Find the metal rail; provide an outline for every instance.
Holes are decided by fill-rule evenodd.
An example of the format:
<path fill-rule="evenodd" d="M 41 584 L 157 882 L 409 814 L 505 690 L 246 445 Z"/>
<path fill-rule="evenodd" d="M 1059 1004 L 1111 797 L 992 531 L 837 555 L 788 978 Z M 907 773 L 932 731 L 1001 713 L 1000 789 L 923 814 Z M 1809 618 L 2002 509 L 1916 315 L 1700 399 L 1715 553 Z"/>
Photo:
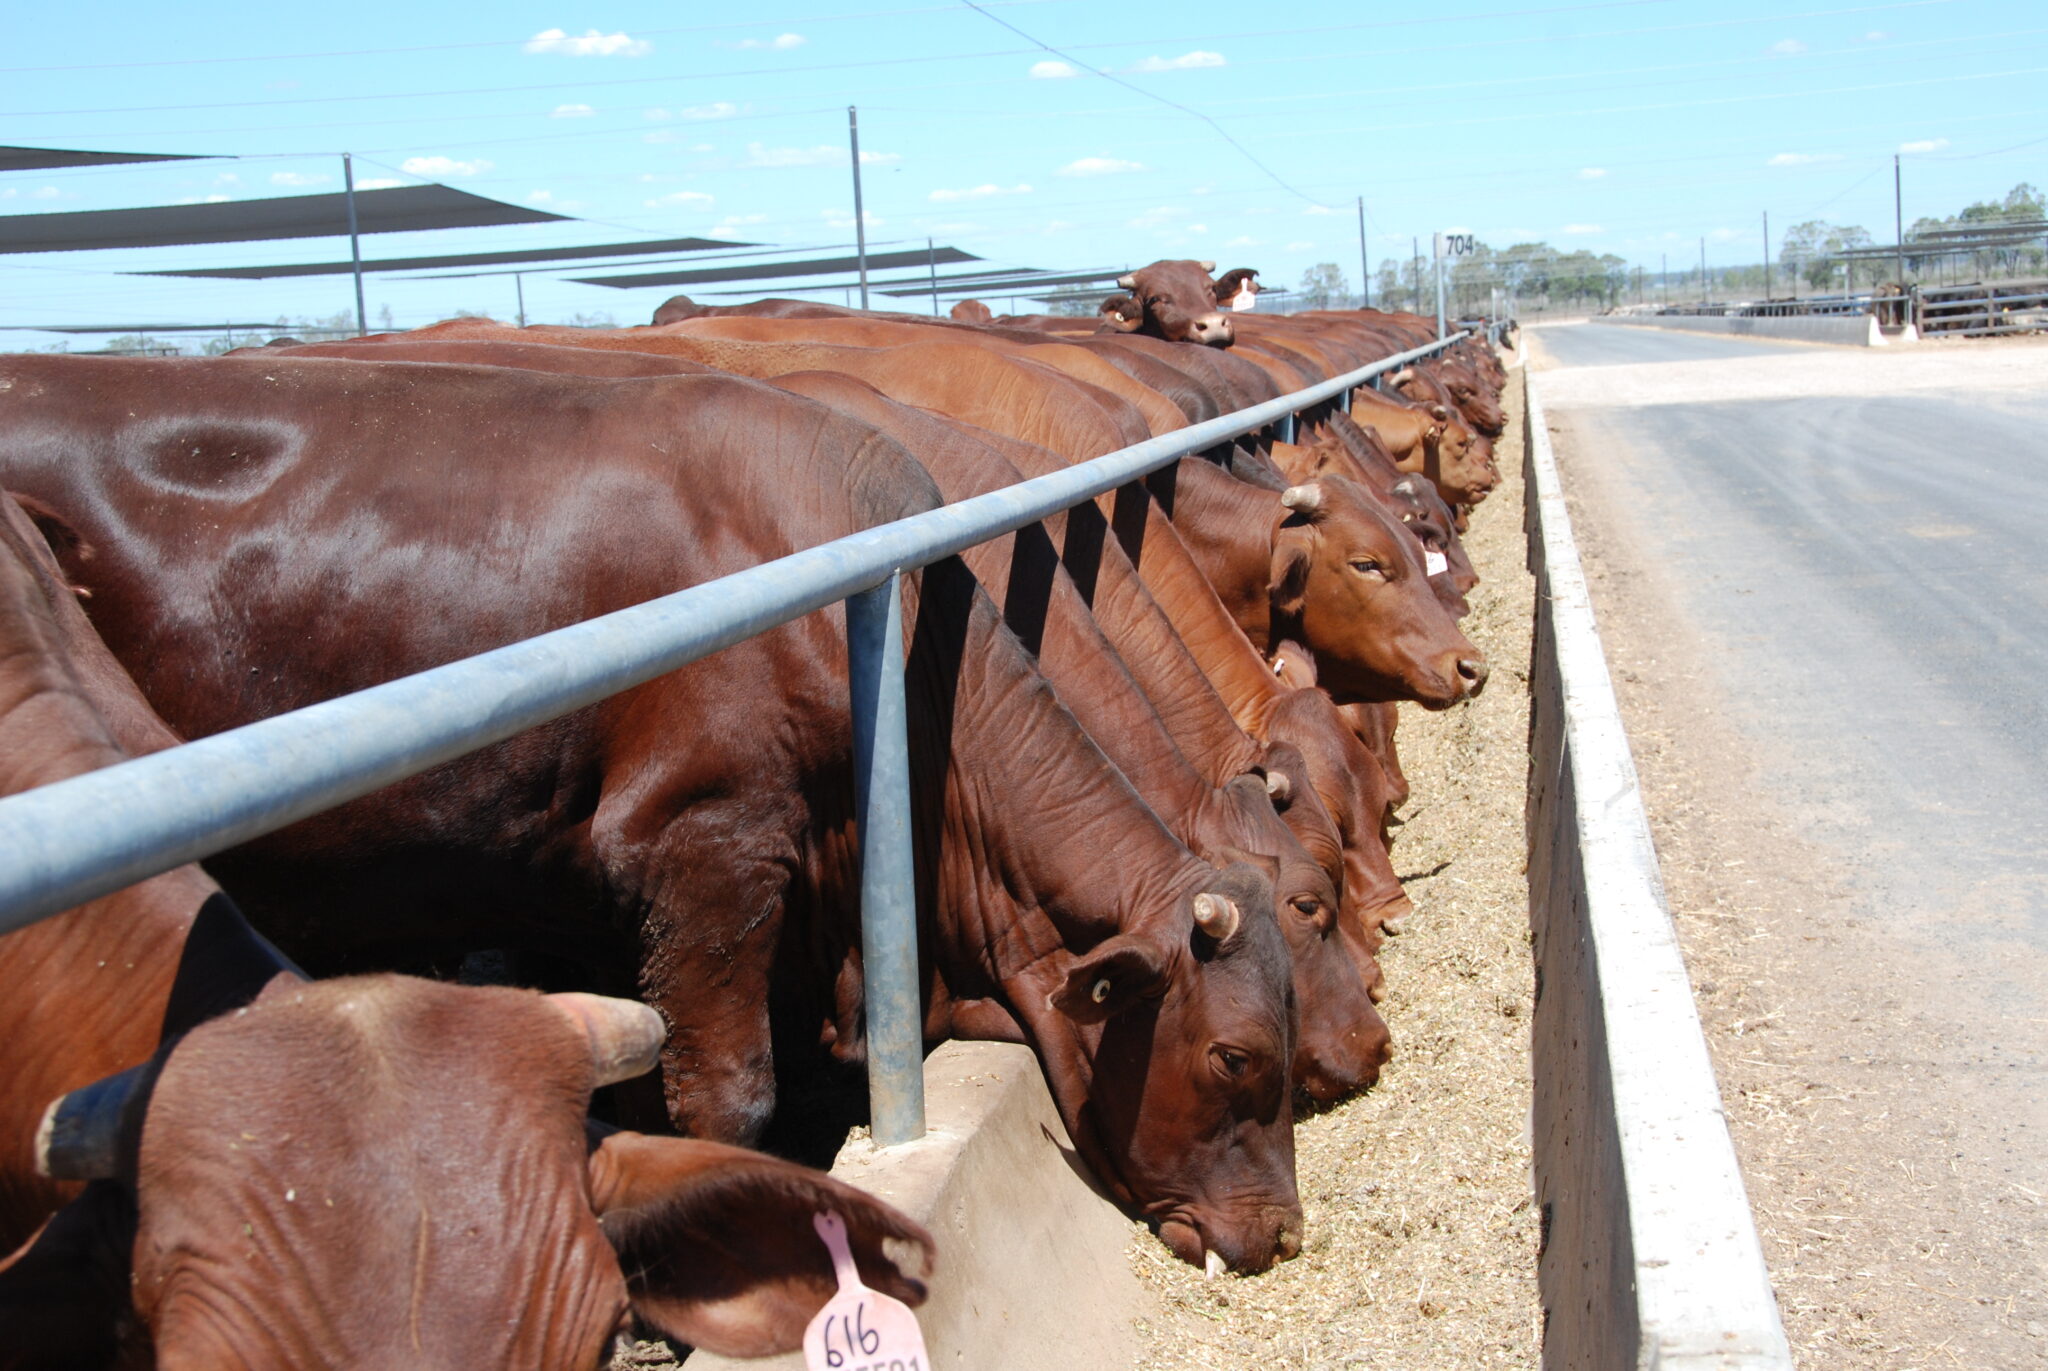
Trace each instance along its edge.
<path fill-rule="evenodd" d="M 1085 502 L 1179 459 L 1293 416 L 1460 340 L 1458 333 L 1276 399 L 1161 436 L 1032 480 L 838 539 L 710 582 L 420 673 L 0 800 L 0 935 L 295 822 L 653 679 L 787 621 L 846 599 L 863 869 L 863 947 L 874 1138 L 886 1147 L 923 1134 L 921 1019 L 914 914 L 899 575 Z"/>

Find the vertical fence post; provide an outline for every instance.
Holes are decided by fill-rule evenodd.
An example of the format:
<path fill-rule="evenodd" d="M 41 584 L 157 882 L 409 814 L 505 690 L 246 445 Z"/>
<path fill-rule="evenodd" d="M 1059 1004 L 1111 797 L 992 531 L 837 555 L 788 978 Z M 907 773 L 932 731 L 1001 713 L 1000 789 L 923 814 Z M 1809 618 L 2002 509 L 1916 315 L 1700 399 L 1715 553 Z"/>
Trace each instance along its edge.
<path fill-rule="evenodd" d="M 862 852 L 861 922 L 872 1137 L 879 1147 L 914 1141 L 925 1133 L 922 1024 L 911 820 L 901 604 L 901 572 L 892 572 L 885 582 L 846 600 L 857 813 Z"/>
<path fill-rule="evenodd" d="M 1296 436 L 1298 416 L 1294 413 L 1288 413 L 1276 421 L 1275 430 L 1278 441 L 1289 443 L 1294 443 Z"/>

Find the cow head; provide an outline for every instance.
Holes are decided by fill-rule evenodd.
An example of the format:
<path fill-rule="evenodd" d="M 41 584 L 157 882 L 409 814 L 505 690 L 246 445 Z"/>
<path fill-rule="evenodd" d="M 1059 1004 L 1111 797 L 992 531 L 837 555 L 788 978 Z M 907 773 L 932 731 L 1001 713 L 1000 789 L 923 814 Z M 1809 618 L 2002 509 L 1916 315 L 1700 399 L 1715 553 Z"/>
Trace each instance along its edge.
<path fill-rule="evenodd" d="M 1269 585 L 1274 640 L 1294 636 L 1315 654 L 1321 686 L 1340 702 L 1410 699 L 1440 710 L 1479 693 L 1488 673 L 1483 657 L 1458 628 L 1431 586 L 1420 542 L 1361 487 L 1341 476 L 1325 476 L 1284 490 L 1273 537 Z"/>
<path fill-rule="evenodd" d="M 1105 940 L 1083 955 L 1055 953 L 1033 966 L 1029 979 L 1043 997 L 1016 1006 L 1039 1050 L 1079 1151 L 1112 1194 L 1156 1224 L 1167 1246 L 1189 1263 L 1256 1273 L 1300 1250 L 1302 1218 L 1294 1176 L 1291 1063 L 1296 1027 L 1287 950 L 1274 917 L 1270 885 L 1253 867 L 1239 864 L 1219 871 L 1194 864 L 1195 882 L 1178 893 L 1169 916 Z"/>
<path fill-rule="evenodd" d="M 1402 474 L 1387 490 L 1399 517 L 1423 545 L 1426 565 L 1445 605 L 1459 618 L 1470 611 L 1464 596 L 1477 585 L 1479 579 L 1455 527 L 1453 514 L 1434 486 L 1418 474 Z"/>
<path fill-rule="evenodd" d="M 39 1143 L 40 1165 L 58 1177 L 115 1181 L 132 1199 L 132 1300 L 163 1368 L 341 1366 L 594 1368 L 634 1312 L 675 1339 L 744 1356 L 797 1347 L 808 1320 L 836 1288 L 828 1257 L 811 1230 L 812 1215 L 827 1207 L 845 1216 L 867 1281 L 915 1301 L 923 1287 L 882 1251 L 888 1238 L 931 1252 L 929 1235 L 885 1205 L 821 1174 L 737 1148 L 620 1132 L 593 1141 L 584 1121 L 592 1088 L 650 1070 L 665 1031 L 658 1014 L 634 1002 L 372 976 L 309 983 L 280 975 L 246 1008 L 202 1024 L 144 1065 L 53 1104 Z M 0 1285 L 35 1278 L 35 1244 L 0 1275 Z"/>
<path fill-rule="evenodd" d="M 1116 284 L 1131 294 L 1143 315 L 1137 331 L 1172 342 L 1188 342 L 1227 348 L 1235 339 L 1230 317 L 1219 309 L 1215 282 L 1210 278 L 1215 262 L 1175 260 L 1155 262 L 1121 277 Z"/>
<path fill-rule="evenodd" d="M 1265 777 L 1246 773 L 1218 791 L 1242 848 L 1223 845 L 1204 855 L 1248 862 L 1264 870 L 1274 885 L 1274 910 L 1288 950 L 1294 996 L 1300 1015 L 1293 1064 L 1294 1082 L 1319 1104 L 1342 1099 L 1375 1082 L 1391 1050 L 1390 1033 L 1374 1006 L 1368 985 L 1340 937 L 1340 901 L 1336 882 L 1279 817 Z"/>
<path fill-rule="evenodd" d="M 1097 332 L 1118 333 L 1135 333 L 1142 328 L 1144 321 L 1144 311 L 1134 298 L 1125 293 L 1107 297 L 1098 308 L 1099 323 Z"/>
<path fill-rule="evenodd" d="M 950 317 L 957 321 L 974 324 L 988 324 L 993 322 L 994 315 L 986 304 L 978 300 L 969 299 L 957 302 L 950 310 Z"/>

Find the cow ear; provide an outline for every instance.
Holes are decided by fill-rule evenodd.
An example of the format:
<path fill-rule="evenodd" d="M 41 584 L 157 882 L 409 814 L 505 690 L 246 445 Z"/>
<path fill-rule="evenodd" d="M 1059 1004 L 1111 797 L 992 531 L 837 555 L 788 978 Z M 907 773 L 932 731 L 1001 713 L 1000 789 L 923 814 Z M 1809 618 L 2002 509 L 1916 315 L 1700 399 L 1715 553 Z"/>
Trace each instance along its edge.
<path fill-rule="evenodd" d="M 1120 934 L 1106 940 L 1071 966 L 1061 987 L 1048 996 L 1049 1007 L 1081 1024 L 1102 1022 L 1163 989 L 1169 970 L 1167 958 L 1154 941 L 1137 934 Z"/>
<path fill-rule="evenodd" d="M 813 1216 L 828 1210 L 842 1216 L 862 1282 L 911 1305 L 922 1303 L 936 1247 L 928 1231 L 884 1202 L 813 1169 L 736 1147 L 696 1140 L 617 1132 L 601 1138 L 589 1158 L 593 1209 L 619 1260 L 635 1314 L 669 1338 L 727 1356 L 758 1357 L 800 1348 L 807 1324 L 838 1288 L 829 1253 L 813 1228 Z M 893 1241 L 905 1254 L 900 1260 L 884 1249 Z"/>
<path fill-rule="evenodd" d="M 1311 563 L 1310 526 L 1302 520 L 1302 527 L 1283 526 L 1275 532 L 1269 575 L 1269 603 L 1274 611 L 1284 616 L 1299 615 L 1305 600 L 1307 581 Z"/>

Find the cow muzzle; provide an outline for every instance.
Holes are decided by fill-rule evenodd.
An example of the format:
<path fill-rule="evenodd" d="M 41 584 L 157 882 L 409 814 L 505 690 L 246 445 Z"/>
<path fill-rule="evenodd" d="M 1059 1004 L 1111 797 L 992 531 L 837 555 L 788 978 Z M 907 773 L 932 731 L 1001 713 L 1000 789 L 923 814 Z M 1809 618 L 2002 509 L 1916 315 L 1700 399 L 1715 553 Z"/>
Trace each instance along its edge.
<path fill-rule="evenodd" d="M 1199 316 L 1189 325 L 1188 340 L 1208 346 L 1225 347 L 1234 343 L 1234 328 L 1228 316 L 1219 311 Z"/>

